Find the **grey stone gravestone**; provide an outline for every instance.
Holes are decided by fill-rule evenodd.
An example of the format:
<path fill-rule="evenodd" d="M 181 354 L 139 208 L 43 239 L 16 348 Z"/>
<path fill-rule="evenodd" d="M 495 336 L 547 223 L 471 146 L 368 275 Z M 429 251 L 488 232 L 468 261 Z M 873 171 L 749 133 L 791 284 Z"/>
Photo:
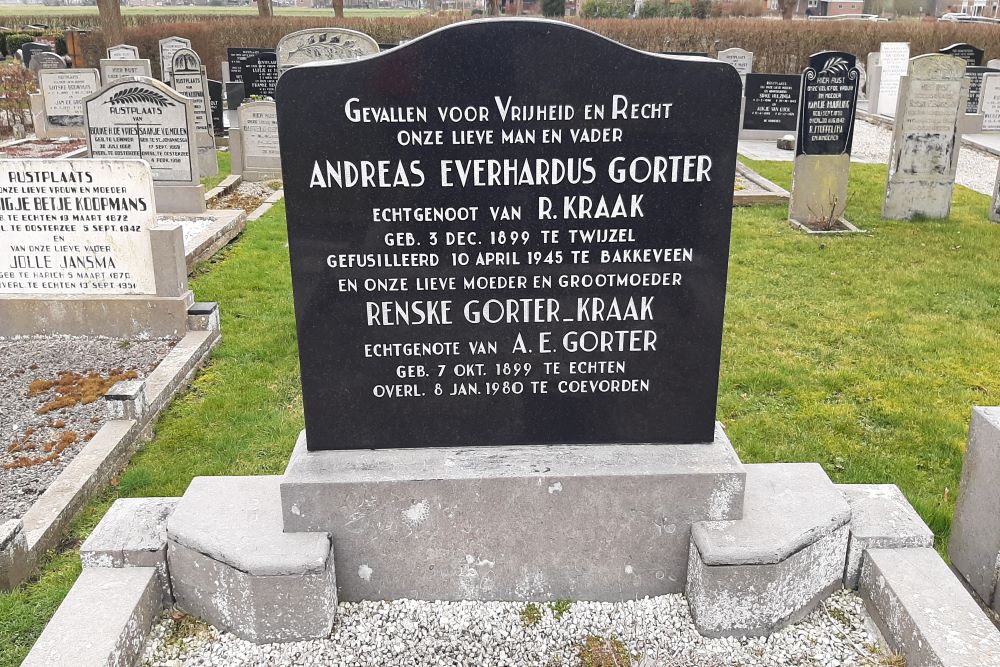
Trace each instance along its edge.
<path fill-rule="evenodd" d="M 948 55 L 932 54 L 915 57 L 910 62 L 908 73 L 901 81 L 895 126 L 890 151 L 886 192 L 882 213 L 886 219 L 910 219 L 916 216 L 943 218 L 949 214 L 959 149 L 958 122 L 964 110 L 967 97 L 967 83 L 964 61 Z"/>
<path fill-rule="evenodd" d="M 147 59 L 119 59 L 100 59 L 100 65 L 101 81 L 105 86 L 120 79 L 134 77 L 152 77 L 151 61 Z"/>
<path fill-rule="evenodd" d="M 244 103 L 238 110 L 239 119 L 238 128 L 231 129 L 230 142 L 232 173 L 242 175 L 244 181 L 253 182 L 281 179 L 281 163 L 275 102 L 260 101 Z"/>
<path fill-rule="evenodd" d="M 868 79 L 866 66 L 860 60 L 856 60 L 855 66 L 856 66 L 859 72 L 859 83 L 858 92 L 859 100 L 865 98 Z"/>
<path fill-rule="evenodd" d="M 42 51 L 35 54 L 31 60 L 29 69 L 37 74 L 37 72 L 43 69 L 63 69 L 67 68 L 66 60 L 61 56 L 54 52 L 46 51 Z"/>
<path fill-rule="evenodd" d="M 106 48 L 106 53 L 107 59 L 118 60 L 139 60 L 140 56 L 138 47 L 125 44 L 120 44 Z"/>
<path fill-rule="evenodd" d="M 351 60 L 378 53 L 379 49 L 377 42 L 366 34 L 356 31 L 339 28 L 314 28 L 298 31 L 284 36 L 278 43 L 276 48 L 278 68 L 281 73 L 294 66 L 311 62 Z"/>
<path fill-rule="evenodd" d="M 174 36 L 159 40 L 158 49 L 160 61 L 161 75 L 161 80 L 166 83 L 170 84 L 170 71 L 174 54 L 181 49 L 191 49 L 191 44 L 189 39 Z"/>
<path fill-rule="evenodd" d="M 879 62 L 880 56 L 879 52 L 872 52 L 867 55 L 866 68 L 866 81 L 864 87 L 864 93 L 867 100 L 866 110 L 870 113 L 877 113 L 878 100 L 878 96 L 881 84 L 880 80 L 881 76 L 881 68 Z"/>
<path fill-rule="evenodd" d="M 742 48 L 735 47 L 718 51 L 718 59 L 731 65 L 735 68 L 740 75 L 741 80 L 745 81 L 746 75 L 752 72 L 753 60 L 753 53 Z"/>
<path fill-rule="evenodd" d="M 171 87 L 179 93 L 191 100 L 194 109 L 200 171 L 202 177 L 215 176 L 218 172 L 218 167 L 208 90 L 207 76 L 197 53 L 191 49 L 183 48 L 174 52 L 171 67 Z"/>
<path fill-rule="evenodd" d="M 900 80 L 907 72 L 910 51 L 908 43 L 900 42 L 883 42 L 880 47 L 879 64 L 880 72 L 879 87 L 879 94 L 877 100 L 877 108 L 869 110 L 883 116 L 893 116 L 896 111 Z"/>
<path fill-rule="evenodd" d="M 984 54 L 984 50 L 967 43 L 957 43 L 939 50 L 940 54 L 955 56 L 965 61 L 966 65 L 970 67 L 976 67 L 981 66 Z"/>
<path fill-rule="evenodd" d="M 1000 131 L 1000 73 L 987 73 L 982 80 L 982 87 L 980 95 L 980 114 L 982 118 L 980 130 L 984 132 L 993 132 Z"/>
<path fill-rule="evenodd" d="M 44 42 L 29 42 L 22 45 L 20 50 L 21 52 L 23 66 L 30 69 L 32 57 L 36 54 L 42 52 L 55 52 L 55 48 L 52 44 Z"/>
<path fill-rule="evenodd" d="M 828 51 L 812 55 L 802 77 L 793 179 L 789 211 L 789 219 L 816 231 L 832 231 L 843 226 L 843 215 L 847 200 L 848 180 L 855 114 L 860 77 L 855 57 L 849 53 Z"/>
<path fill-rule="evenodd" d="M 107 86 L 85 100 L 88 142 L 91 156 L 97 158 L 142 158 L 151 165 L 158 211 L 165 213 L 200 213 L 205 211 L 204 189 L 200 182 L 193 103 L 169 87 L 153 79 L 135 78 L 120 80 Z"/>
<path fill-rule="evenodd" d="M 98 69 L 49 69 L 39 71 L 39 93 L 31 95 L 30 99 L 36 136 L 41 139 L 49 139 L 63 137 L 82 138 L 86 136 L 83 114 L 83 100 L 100 88 L 100 79 Z"/>
<path fill-rule="evenodd" d="M 182 227 L 176 224 L 157 226 L 152 179 L 148 165 L 139 160 L 74 159 L 70 160 L 11 160 L 5 160 L 0 171 L 0 184 L 7 203 L 0 212 L 0 290 L 0 336 L 51 333 L 121 336 L 177 336 L 186 330 L 187 311 L 194 299 L 187 286 Z"/>

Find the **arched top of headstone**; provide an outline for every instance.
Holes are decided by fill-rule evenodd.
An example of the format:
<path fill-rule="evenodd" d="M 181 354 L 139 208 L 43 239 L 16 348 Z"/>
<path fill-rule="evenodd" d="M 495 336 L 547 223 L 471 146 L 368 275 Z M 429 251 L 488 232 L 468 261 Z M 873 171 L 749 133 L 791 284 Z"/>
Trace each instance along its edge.
<path fill-rule="evenodd" d="M 273 108 L 276 106 L 274 101 L 270 100 L 257 100 L 253 101 L 247 101 L 241 104 L 238 109 L 241 113 L 245 110 L 250 111 L 263 108 Z"/>
<path fill-rule="evenodd" d="M 124 108 L 130 105 L 165 108 L 173 107 L 179 105 L 191 105 L 191 101 L 164 83 L 153 78 L 143 77 L 127 77 L 115 81 L 84 100 L 85 106 L 89 108 L 95 102 L 107 108 L 115 107 Z"/>
<path fill-rule="evenodd" d="M 968 66 L 981 66 L 984 54 L 984 50 L 967 43 L 957 43 L 941 49 L 937 53 L 958 57 L 965 61 Z"/>
<path fill-rule="evenodd" d="M 954 56 L 942 54 L 924 54 L 910 59 L 907 74 L 914 77 L 944 79 L 961 79 L 965 76 L 966 64 L 964 60 Z"/>
<path fill-rule="evenodd" d="M 197 53 L 193 50 L 185 47 L 178 50 L 174 53 L 171 62 L 171 72 L 200 73 L 202 65 L 201 60 Z"/>
<path fill-rule="evenodd" d="M 54 52 L 48 51 L 42 51 L 34 54 L 31 60 L 29 69 L 35 72 L 45 69 L 65 69 L 67 66 L 66 60 L 61 56 Z"/>
<path fill-rule="evenodd" d="M 299 31 L 286 35 L 278 42 L 276 50 L 279 70 L 283 71 L 294 66 L 312 62 L 353 60 L 362 57 L 379 53 L 378 43 L 368 35 L 357 31 L 340 28 L 314 28 Z"/>
<path fill-rule="evenodd" d="M 140 58 L 138 47 L 125 44 L 120 44 L 113 46 L 107 48 L 107 59 L 116 59 L 135 60 Z"/>

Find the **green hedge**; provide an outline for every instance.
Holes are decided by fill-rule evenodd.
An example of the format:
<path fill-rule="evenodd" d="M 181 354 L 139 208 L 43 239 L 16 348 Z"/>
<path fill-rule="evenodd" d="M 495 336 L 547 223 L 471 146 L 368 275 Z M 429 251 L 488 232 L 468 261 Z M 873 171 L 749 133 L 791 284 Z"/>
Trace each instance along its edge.
<path fill-rule="evenodd" d="M 0 50 L 6 56 L 12 56 L 23 44 L 33 42 L 39 38 L 43 38 L 47 41 L 51 40 L 54 41 L 56 54 L 65 56 L 67 53 L 67 49 L 64 32 L 56 30 L 50 30 L 46 31 L 27 31 L 21 32 L 1 33 Z"/>

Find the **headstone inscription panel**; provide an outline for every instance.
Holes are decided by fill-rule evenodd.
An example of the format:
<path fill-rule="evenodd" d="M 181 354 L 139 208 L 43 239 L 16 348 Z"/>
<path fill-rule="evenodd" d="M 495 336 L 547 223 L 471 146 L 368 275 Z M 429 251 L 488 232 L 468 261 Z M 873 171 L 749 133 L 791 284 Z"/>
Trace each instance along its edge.
<path fill-rule="evenodd" d="M 254 97 L 262 97 L 273 98 L 279 74 L 277 62 L 277 56 L 273 53 L 262 53 L 262 54 L 249 58 L 242 63 L 242 73 L 244 89 L 244 93 L 247 98 Z"/>
<path fill-rule="evenodd" d="M 107 48 L 107 59 L 120 60 L 136 60 L 140 59 L 139 49 L 135 46 L 123 44 L 120 44 Z"/>
<path fill-rule="evenodd" d="M 0 213 L 0 294 L 93 295 L 156 294 L 149 229 L 157 223 L 149 166 L 138 160 L 32 160 L 10 159 L 0 164 L 0 186 L 5 194 L 5 203 Z"/>
<path fill-rule="evenodd" d="M 137 77 L 152 77 L 151 62 L 147 59 L 101 59 L 100 63 L 101 79 L 104 86 L 124 78 Z"/>
<path fill-rule="evenodd" d="M 209 102 L 214 134 L 219 137 L 225 132 L 224 117 L 223 84 L 219 81 L 209 79 L 207 83 L 209 92 Z"/>
<path fill-rule="evenodd" d="M 906 74 L 909 61 L 909 44 L 904 42 L 885 42 L 880 45 L 879 59 L 880 69 L 879 92 L 876 113 L 885 116 L 895 116 L 900 78 Z"/>
<path fill-rule="evenodd" d="M 636 51 L 574 26 L 547 21 L 497 20 L 446 27 L 384 54 L 354 62 L 297 67 L 282 74 L 276 94 L 308 447 L 321 449 L 568 443 L 708 443 L 713 438 L 741 89 L 734 68 L 715 60 L 665 57 Z M 512 47 L 528 62 L 553 62 L 573 52 L 575 66 L 560 71 L 503 69 L 486 79 L 470 53 Z M 698 92 L 714 91 L 710 105 Z"/>
<path fill-rule="evenodd" d="M 39 71 L 39 86 L 44 102 L 44 107 L 47 124 L 52 127 L 83 127 L 84 123 L 83 100 L 100 88 L 99 72 L 95 69 L 52 69 Z"/>
<path fill-rule="evenodd" d="M 1000 69 L 984 67 L 967 67 L 965 76 L 968 81 L 969 94 L 966 102 L 965 113 L 970 114 L 979 114 L 981 93 L 984 76 L 988 73 L 1000 73 Z"/>
<path fill-rule="evenodd" d="M 159 40 L 158 47 L 160 60 L 161 76 L 161 80 L 169 84 L 170 80 L 171 68 L 174 54 L 181 49 L 191 49 L 191 44 L 189 39 L 174 36 Z"/>
<path fill-rule="evenodd" d="M 855 114 L 860 78 L 855 56 L 849 53 L 828 51 L 812 55 L 803 76 L 796 147 L 796 155 L 838 155 L 851 153 Z"/>
<path fill-rule="evenodd" d="M 166 184 L 197 184 L 198 173 L 195 167 L 194 120 L 190 102 L 168 87 L 152 79 L 127 79 L 111 84 L 86 100 L 88 139 L 91 156 L 97 158 L 137 158 L 149 161 L 154 182 Z"/>
<path fill-rule="evenodd" d="M 251 182 L 281 178 L 281 160 L 275 103 L 268 101 L 246 102 L 239 110 L 239 128 L 241 172 L 245 181 Z"/>
<path fill-rule="evenodd" d="M 796 128 L 797 114 L 801 77 L 797 75 L 763 74 L 751 74 L 746 75 L 745 102 L 743 121 L 743 128 L 747 130 L 772 130 L 788 132 L 794 132 Z"/>
<path fill-rule="evenodd" d="M 984 54 L 984 50 L 967 43 L 957 43 L 950 46 L 940 49 L 939 53 L 960 58 L 965 61 L 966 65 L 970 67 L 977 67 L 982 65 Z"/>
<path fill-rule="evenodd" d="M 980 98 L 980 112 L 982 115 L 982 131 L 987 132 L 1000 131 L 1000 74 L 993 73 L 989 73 L 984 76 Z"/>
<path fill-rule="evenodd" d="M 275 53 L 275 49 L 264 48 L 238 47 L 238 48 L 227 48 L 227 60 L 229 71 L 228 81 L 233 82 L 243 82 L 243 63 L 249 59 L 265 53 Z"/>
<path fill-rule="evenodd" d="M 339 28 L 313 28 L 291 33 L 283 37 L 278 43 L 276 49 L 278 67 L 281 73 L 292 67 L 312 62 L 352 60 L 380 52 L 378 43 L 366 34 L 351 30 Z"/>

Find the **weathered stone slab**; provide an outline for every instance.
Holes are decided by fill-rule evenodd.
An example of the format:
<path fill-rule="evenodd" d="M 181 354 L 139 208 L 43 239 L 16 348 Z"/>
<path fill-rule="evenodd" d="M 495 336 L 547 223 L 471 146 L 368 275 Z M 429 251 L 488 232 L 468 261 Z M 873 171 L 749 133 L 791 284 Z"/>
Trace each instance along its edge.
<path fill-rule="evenodd" d="M 897 103 L 900 90 L 901 78 L 907 74 L 910 52 L 909 43 L 901 42 L 885 42 L 880 44 L 879 59 L 879 88 L 876 107 L 869 110 L 884 116 L 894 116 L 897 111 Z"/>
<path fill-rule="evenodd" d="M 152 623 L 161 609 L 161 595 L 155 568 L 138 567 L 121 569 L 105 568 L 88 568 L 83 571 L 22 664 L 22 667 L 51 667 L 57 665 L 73 665 L 81 667 L 131 667 L 141 654 Z"/>
<path fill-rule="evenodd" d="M 1000 578 L 1000 459 L 1000 407 L 975 407 L 972 412 L 968 441 L 949 546 L 949 555 L 954 566 L 986 604 L 996 609 L 1000 608 L 1000 600 L 997 595 L 997 585 Z"/>
<path fill-rule="evenodd" d="M 927 548 L 908 548 L 904 549 L 869 549 L 864 555 L 859 589 L 866 606 L 891 648 L 905 656 L 907 667 L 978 667 L 1000 664 L 1000 633 L 956 578 L 934 549 Z"/>
<path fill-rule="evenodd" d="M 152 77 L 151 62 L 147 59 L 132 59 L 110 58 L 100 60 L 101 82 L 106 86 L 121 79 L 133 77 Z"/>
<path fill-rule="evenodd" d="M 171 600 L 169 579 L 167 573 L 166 550 L 166 521 L 176 505 L 177 498 L 123 498 L 116 501 L 81 547 L 80 552 L 81 561 L 84 567 L 151 567 L 155 569 L 166 603 Z"/>
<path fill-rule="evenodd" d="M 280 179 L 282 175 L 275 102 L 250 102 L 242 105 L 238 111 L 238 129 L 232 129 L 230 148 L 231 154 L 232 173 L 242 175 L 244 181 L 255 182 Z"/>
<path fill-rule="evenodd" d="M 818 464 L 759 464 L 746 466 L 746 488 L 742 519 L 700 522 L 693 525 L 686 592 L 691 612 L 699 632 L 709 636 L 750 636 L 765 635 L 808 614 L 821 599 L 840 586 L 843 575 L 849 532 L 850 508 Z"/>
<path fill-rule="evenodd" d="M 738 47 L 734 47 L 719 51 L 717 56 L 720 61 L 725 62 L 733 66 L 737 71 L 741 77 L 741 81 L 745 82 L 746 75 L 752 72 L 754 53 Z"/>
<path fill-rule="evenodd" d="M 135 46 L 124 44 L 119 44 L 107 48 L 106 54 L 108 59 L 112 59 L 135 60 L 140 58 L 139 49 Z"/>
<path fill-rule="evenodd" d="M 171 87 L 179 93 L 191 101 L 194 114 L 194 125 L 199 165 L 199 172 L 201 177 L 215 176 L 218 172 L 218 167 L 210 105 L 207 74 L 197 53 L 190 48 L 183 48 L 176 51 L 173 56 L 171 71 Z"/>
<path fill-rule="evenodd" d="M 285 531 L 329 531 L 335 541 L 340 599 L 347 601 L 407 598 L 430 600 L 534 600 L 569 599 L 614 601 L 639 596 L 682 592 L 686 578 L 690 525 L 695 521 L 733 519 L 741 515 L 744 480 L 743 468 L 720 425 L 713 443 L 693 445 L 608 445 L 324 451 L 307 451 L 304 435 L 300 437 L 281 485 Z"/>
<path fill-rule="evenodd" d="M 888 167 L 888 177 L 882 215 L 886 219 L 911 219 L 916 216 L 931 218 L 944 218 L 949 214 L 960 145 L 957 126 L 965 105 L 968 82 L 964 77 L 965 67 L 962 60 L 947 55 L 931 54 L 916 57 L 910 63 L 909 71 L 900 84 L 898 111 L 893 136 Z"/>
<path fill-rule="evenodd" d="M 337 603 L 335 570 L 329 534 L 322 532 L 283 533 L 278 476 L 195 478 L 167 522 L 169 572 L 177 607 L 252 642 L 264 643 L 324 637 L 331 630 Z"/>
<path fill-rule="evenodd" d="M 159 56 L 161 72 L 161 80 L 165 83 L 169 84 L 171 80 L 171 71 L 174 55 L 178 50 L 186 48 L 191 49 L 191 43 L 189 39 L 173 36 L 159 40 L 158 45 Z"/>
<path fill-rule="evenodd" d="M 9 591 L 24 579 L 28 568 L 27 559 L 27 543 L 21 519 L 12 519 L 0 524 L 0 592 Z"/>
<path fill-rule="evenodd" d="M 36 136 L 41 139 L 50 139 L 62 137 L 83 138 L 86 134 L 83 105 L 84 100 L 100 88 L 100 75 L 97 69 L 46 69 L 39 72 L 39 94 L 32 94 L 32 113 Z"/>
<path fill-rule="evenodd" d="M 919 516 L 896 485 L 888 484 L 857 484 L 853 485 L 837 485 L 837 489 L 843 494 L 851 508 L 850 537 L 844 583 L 846 588 L 856 589 L 861 570 L 862 556 L 868 548 L 904 548 L 933 547 L 934 535 Z"/>

